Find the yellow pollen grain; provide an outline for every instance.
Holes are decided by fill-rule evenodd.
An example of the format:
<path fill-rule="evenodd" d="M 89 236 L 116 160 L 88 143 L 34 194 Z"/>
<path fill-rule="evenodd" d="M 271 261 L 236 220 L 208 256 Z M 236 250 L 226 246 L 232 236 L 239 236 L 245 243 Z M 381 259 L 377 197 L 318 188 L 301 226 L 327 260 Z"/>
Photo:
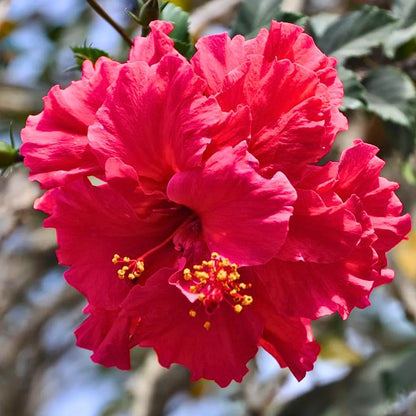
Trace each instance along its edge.
<path fill-rule="evenodd" d="M 243 306 L 247 306 L 253 303 L 253 299 L 252 296 L 246 295 L 244 295 L 244 300 L 243 298 L 242 304 Z"/>
<path fill-rule="evenodd" d="M 195 285 L 191 285 L 189 289 L 190 289 L 191 293 L 196 293 L 197 289 Z"/>
<path fill-rule="evenodd" d="M 226 271 L 222 269 L 223 270 L 220 270 L 217 274 L 217 278 L 219 281 L 223 281 L 226 280 L 227 276 L 227 272 Z"/>
<path fill-rule="evenodd" d="M 211 255 L 212 258 L 214 259 L 219 257 L 219 253 L 215 252 L 212 252 Z"/>
<path fill-rule="evenodd" d="M 239 288 L 244 290 L 245 288 L 246 290 L 247 286 L 245 283 L 240 283 L 239 286 Z"/>
<path fill-rule="evenodd" d="M 243 306 L 239 304 L 235 305 L 234 306 L 234 310 L 236 313 L 240 313 L 243 309 Z"/>
<path fill-rule="evenodd" d="M 237 290 L 236 289 L 232 289 L 230 292 L 230 295 L 233 296 L 237 294 Z"/>
<path fill-rule="evenodd" d="M 228 267 L 230 264 L 230 260 L 226 258 L 223 259 L 223 260 L 219 262 L 220 267 Z"/>
<path fill-rule="evenodd" d="M 207 331 L 211 328 L 211 322 L 209 321 L 205 321 L 205 324 L 204 322 L 203 326 Z"/>
<path fill-rule="evenodd" d="M 191 309 L 190 311 L 189 309 L 189 316 L 193 318 L 195 318 L 197 314 L 196 311 Z"/>
<path fill-rule="evenodd" d="M 200 280 L 208 280 L 209 278 L 209 274 L 207 272 L 195 271 L 194 274 L 195 277 Z"/>
<path fill-rule="evenodd" d="M 115 264 L 119 261 L 120 257 L 120 255 L 116 254 L 115 253 L 112 259 L 112 263 Z"/>
<path fill-rule="evenodd" d="M 130 280 L 134 280 L 137 276 L 134 275 L 136 274 L 130 273 L 129 272 L 128 277 Z"/>
<path fill-rule="evenodd" d="M 191 272 L 189 268 L 185 268 L 183 271 L 183 276 L 186 281 L 188 281 L 192 279 L 192 276 Z"/>
<path fill-rule="evenodd" d="M 201 265 L 193 265 L 193 269 L 196 270 L 202 270 L 203 268 L 203 266 Z"/>
<path fill-rule="evenodd" d="M 205 298 L 205 295 L 204 294 L 200 294 L 198 297 L 198 300 L 202 302 Z"/>
<path fill-rule="evenodd" d="M 130 258 L 126 256 L 127 257 L 123 257 L 123 261 L 126 262 L 130 262 Z"/>
<path fill-rule="evenodd" d="M 229 274 L 229 278 L 231 281 L 235 281 L 239 279 L 240 277 L 239 273 L 235 272 L 233 272 Z"/>

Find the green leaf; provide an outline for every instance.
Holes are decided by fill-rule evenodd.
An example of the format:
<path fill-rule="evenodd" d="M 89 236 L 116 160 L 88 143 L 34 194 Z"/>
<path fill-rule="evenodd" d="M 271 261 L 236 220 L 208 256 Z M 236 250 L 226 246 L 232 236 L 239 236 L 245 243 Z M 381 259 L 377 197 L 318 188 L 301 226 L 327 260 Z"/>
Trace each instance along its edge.
<path fill-rule="evenodd" d="M 249 0 L 243 0 L 238 9 L 236 18 L 231 30 L 231 37 L 237 34 L 241 34 L 248 38 L 256 36 L 259 30 L 264 27 L 269 27 L 272 20 L 291 22 L 302 26 L 306 23 L 307 17 L 301 14 L 291 12 L 287 12 L 281 9 L 282 0 L 264 0 L 260 2 Z"/>
<path fill-rule="evenodd" d="M 401 125 L 391 122 L 387 121 L 383 123 L 387 139 L 392 147 L 398 150 L 405 160 L 414 150 L 415 146 L 415 141 L 416 137 L 414 128 L 410 128 L 406 126 Z"/>
<path fill-rule="evenodd" d="M 318 45 L 324 53 L 336 57 L 340 63 L 351 57 L 359 57 L 370 53 L 373 48 L 379 46 L 384 38 L 390 35 L 396 18 L 386 11 L 373 6 L 363 6 L 360 10 L 347 14 L 341 16 L 329 26 L 321 36 L 316 39 Z"/>
<path fill-rule="evenodd" d="M 180 8 L 171 3 L 162 3 L 163 5 L 161 9 L 160 16 L 160 20 L 168 21 L 174 23 L 174 30 L 168 35 L 173 39 L 175 43 L 175 48 L 183 55 L 189 59 L 194 55 L 195 51 L 194 45 L 190 38 L 189 29 L 189 14 Z"/>
<path fill-rule="evenodd" d="M 392 9 L 393 13 L 399 20 L 396 25 L 394 31 L 386 39 L 384 43 L 385 52 L 388 57 L 393 58 L 398 48 L 416 37 L 416 0 L 395 0 Z"/>
<path fill-rule="evenodd" d="M 413 164 L 411 160 L 407 160 L 403 163 L 402 168 L 402 174 L 405 180 L 409 183 L 413 185 L 416 185 L 416 172 L 414 168 L 414 162 Z"/>
<path fill-rule="evenodd" d="M 338 75 L 342 82 L 344 87 L 344 94 L 343 103 L 341 109 L 342 111 L 359 109 L 366 107 L 367 101 L 365 95 L 365 89 L 361 83 L 359 78 L 353 71 L 349 70 L 344 67 L 340 66 L 338 69 Z"/>
<path fill-rule="evenodd" d="M 109 54 L 103 50 L 84 45 L 85 46 L 78 46 L 72 48 L 77 65 L 70 69 L 82 69 L 82 65 L 85 60 L 89 60 L 95 63 L 101 56 L 109 57 Z"/>
<path fill-rule="evenodd" d="M 309 21 L 311 34 L 316 39 L 321 38 L 325 32 L 334 22 L 338 20 L 340 16 L 334 13 L 319 13 L 319 14 L 312 16 Z"/>
<path fill-rule="evenodd" d="M 366 96 L 368 103 L 368 110 L 380 116 L 383 120 L 388 121 L 413 129 L 415 125 L 416 117 L 416 91 L 412 81 L 405 73 L 394 67 L 382 67 L 370 72 L 363 81 L 366 90 Z"/>

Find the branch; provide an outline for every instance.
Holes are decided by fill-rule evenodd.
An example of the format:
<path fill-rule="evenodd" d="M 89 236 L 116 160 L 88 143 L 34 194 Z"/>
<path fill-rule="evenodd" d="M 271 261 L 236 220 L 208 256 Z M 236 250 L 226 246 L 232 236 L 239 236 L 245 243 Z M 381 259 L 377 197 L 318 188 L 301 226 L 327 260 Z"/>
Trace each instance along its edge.
<path fill-rule="evenodd" d="M 111 25 L 123 38 L 131 47 L 133 45 L 133 41 L 131 39 L 121 26 L 110 17 L 107 13 L 96 1 L 97 0 L 86 0 L 87 2 L 96 12 L 99 15 Z"/>

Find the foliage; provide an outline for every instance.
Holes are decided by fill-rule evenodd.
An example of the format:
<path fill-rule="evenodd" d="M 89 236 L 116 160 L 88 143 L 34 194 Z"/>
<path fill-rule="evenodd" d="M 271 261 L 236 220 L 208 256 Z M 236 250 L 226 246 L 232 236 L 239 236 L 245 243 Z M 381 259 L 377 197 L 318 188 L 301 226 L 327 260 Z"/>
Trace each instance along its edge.
<path fill-rule="evenodd" d="M 72 68 L 82 70 L 82 65 L 85 60 L 89 60 L 95 63 L 101 56 L 109 57 L 108 53 L 100 49 L 94 48 L 90 46 L 86 46 L 84 43 L 84 46 L 73 47 L 72 50 L 74 54 L 74 58 L 78 64 Z"/>

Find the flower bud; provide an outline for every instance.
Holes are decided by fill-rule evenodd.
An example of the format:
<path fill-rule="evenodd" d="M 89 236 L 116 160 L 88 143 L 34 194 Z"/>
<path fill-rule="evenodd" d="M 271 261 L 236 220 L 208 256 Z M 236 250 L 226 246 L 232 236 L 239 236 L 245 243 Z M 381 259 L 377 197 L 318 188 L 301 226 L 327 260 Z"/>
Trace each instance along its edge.
<path fill-rule="evenodd" d="M 150 33 L 149 24 L 150 22 L 159 18 L 159 5 L 157 0 L 148 0 L 142 7 L 140 11 L 139 17 L 142 27 L 143 25 L 142 32 L 142 36 L 146 36 Z"/>
<path fill-rule="evenodd" d="M 0 169 L 4 169 L 10 166 L 15 163 L 19 160 L 18 150 L 9 145 L 8 143 L 4 142 L 0 142 Z"/>

